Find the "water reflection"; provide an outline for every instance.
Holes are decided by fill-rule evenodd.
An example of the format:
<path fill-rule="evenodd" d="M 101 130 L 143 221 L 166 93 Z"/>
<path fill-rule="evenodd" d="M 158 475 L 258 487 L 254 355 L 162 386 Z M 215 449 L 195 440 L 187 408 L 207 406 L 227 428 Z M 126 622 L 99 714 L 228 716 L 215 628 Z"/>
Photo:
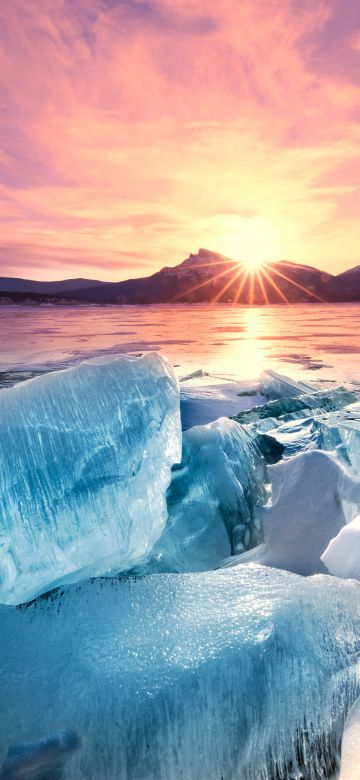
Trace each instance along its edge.
<path fill-rule="evenodd" d="M 4 307 L 0 312 L 0 371 L 46 368 L 74 363 L 83 357 L 110 352 L 140 352 L 153 349 L 163 351 L 172 363 L 177 364 L 182 375 L 201 368 L 212 373 L 231 375 L 238 378 L 252 378 L 268 366 L 301 379 L 348 381 L 360 375 L 360 305 L 352 304 L 246 307 L 227 305 L 181 305 L 174 305 L 62 308 L 58 307 L 38 308 Z"/>

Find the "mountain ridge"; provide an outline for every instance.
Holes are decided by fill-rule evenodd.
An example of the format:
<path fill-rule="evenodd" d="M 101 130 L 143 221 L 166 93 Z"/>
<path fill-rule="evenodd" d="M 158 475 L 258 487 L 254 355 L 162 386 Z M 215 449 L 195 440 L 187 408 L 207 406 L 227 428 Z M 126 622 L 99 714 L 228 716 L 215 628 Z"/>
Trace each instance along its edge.
<path fill-rule="evenodd" d="M 16 297 L 16 303 L 21 303 L 21 297 L 36 294 L 37 303 L 45 302 L 49 294 L 55 304 L 59 295 L 75 303 L 120 304 L 182 303 L 235 303 L 251 305 L 286 303 L 360 301 L 360 266 L 348 269 L 340 274 L 334 275 L 314 267 L 285 260 L 264 264 L 257 270 L 250 271 L 246 265 L 208 249 L 200 248 L 196 254 L 192 254 L 174 267 L 165 266 L 149 276 L 114 282 L 86 279 L 67 279 L 54 282 L 44 282 L 13 277 L 0 277 L 0 299 Z"/>

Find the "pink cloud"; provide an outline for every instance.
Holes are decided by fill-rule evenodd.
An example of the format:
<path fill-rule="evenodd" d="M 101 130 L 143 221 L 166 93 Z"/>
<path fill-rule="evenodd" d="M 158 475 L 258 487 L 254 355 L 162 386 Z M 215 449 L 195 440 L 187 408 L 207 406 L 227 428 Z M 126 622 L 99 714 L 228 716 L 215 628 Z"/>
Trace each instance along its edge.
<path fill-rule="evenodd" d="M 360 238 L 352 201 L 344 201 L 343 172 L 357 154 L 358 132 L 356 112 L 360 95 L 350 65 L 348 81 L 342 67 L 316 60 L 326 44 L 339 51 L 334 24 L 339 5 L 335 0 L 295 3 L 291 0 L 243 0 L 225 0 L 220 4 L 210 0 L 148 0 L 63 0 L 39 0 L 33 5 L 24 0 L 12 0 L 4 9 L 0 40 L 0 148 L 2 237 L 12 256 L 1 253 L 1 273 L 34 273 L 52 278 L 63 268 L 64 275 L 84 273 L 116 279 L 153 271 L 162 265 L 174 263 L 200 244 L 221 250 L 238 242 L 239 252 L 248 251 L 248 237 L 260 223 L 275 239 L 265 260 L 275 259 L 271 252 L 338 271 L 349 262 L 349 251 Z M 338 36 L 356 57 L 357 37 L 350 33 L 350 20 Z"/>

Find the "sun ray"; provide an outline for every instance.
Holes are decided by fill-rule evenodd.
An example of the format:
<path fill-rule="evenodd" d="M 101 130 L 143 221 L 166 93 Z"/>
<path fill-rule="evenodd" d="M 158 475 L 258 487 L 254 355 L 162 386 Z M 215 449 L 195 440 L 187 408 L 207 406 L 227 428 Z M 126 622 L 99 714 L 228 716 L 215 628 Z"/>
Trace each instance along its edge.
<path fill-rule="evenodd" d="M 269 305 L 269 300 L 265 287 L 262 277 L 262 270 L 260 269 L 256 269 L 255 272 L 258 282 L 262 292 L 265 305 Z"/>
<path fill-rule="evenodd" d="M 212 300 L 212 303 L 217 303 L 220 298 L 233 283 L 238 279 L 240 275 L 244 272 L 242 267 L 241 267 L 224 286 L 217 294 Z"/>
<path fill-rule="evenodd" d="M 265 275 L 269 282 L 275 290 L 279 297 L 287 304 L 289 304 L 289 301 L 285 294 L 284 294 L 272 279 L 263 266 L 262 270 L 262 274 Z"/>
<path fill-rule="evenodd" d="M 251 269 L 249 275 L 249 301 L 250 305 L 253 305 L 254 301 L 254 292 L 255 276 L 254 269 Z"/>
<path fill-rule="evenodd" d="M 174 298 L 173 301 L 176 301 L 183 297 L 183 296 L 196 291 L 210 284 L 237 269 L 238 269 L 239 265 L 240 264 L 236 263 L 232 267 L 225 270 L 214 276 L 212 276 L 204 281 L 192 287 L 185 290 Z"/>
<path fill-rule="evenodd" d="M 279 271 L 274 269 L 272 266 L 271 269 L 275 274 L 289 282 L 291 284 L 298 288 L 309 295 L 313 297 L 317 300 L 325 304 L 325 300 L 305 287 L 296 282 L 292 279 Z M 266 264 L 268 268 L 270 267 Z"/>
<path fill-rule="evenodd" d="M 238 287 L 237 292 L 235 298 L 233 302 L 234 305 L 238 303 L 239 298 L 247 280 L 249 275 L 249 270 L 246 270 L 246 268 L 244 268 L 244 277 Z"/>

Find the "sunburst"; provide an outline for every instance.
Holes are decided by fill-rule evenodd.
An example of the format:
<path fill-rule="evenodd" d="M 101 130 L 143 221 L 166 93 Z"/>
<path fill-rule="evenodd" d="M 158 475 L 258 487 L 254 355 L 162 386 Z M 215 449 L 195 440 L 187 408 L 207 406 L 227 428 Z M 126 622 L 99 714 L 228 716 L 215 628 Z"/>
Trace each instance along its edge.
<path fill-rule="evenodd" d="M 189 295 L 211 286 L 217 288 L 211 299 L 212 304 L 222 300 L 227 292 L 230 297 L 226 300 L 234 305 L 239 303 L 241 297 L 245 291 L 246 301 L 249 305 L 259 304 L 264 305 L 270 305 L 269 295 L 271 290 L 276 293 L 277 303 L 290 304 L 289 299 L 274 278 L 274 276 L 284 280 L 289 285 L 303 292 L 311 298 L 320 302 L 325 300 L 312 290 L 300 284 L 272 264 L 252 260 L 251 262 L 232 262 L 224 258 L 215 263 L 221 268 L 216 274 L 212 274 L 204 280 L 182 292 L 173 300 L 177 301 L 183 299 Z M 205 262 L 195 266 L 198 268 L 214 268 L 214 262 Z M 225 269 L 221 269 L 223 265 L 227 265 Z M 219 285 L 220 280 L 224 282 Z"/>

